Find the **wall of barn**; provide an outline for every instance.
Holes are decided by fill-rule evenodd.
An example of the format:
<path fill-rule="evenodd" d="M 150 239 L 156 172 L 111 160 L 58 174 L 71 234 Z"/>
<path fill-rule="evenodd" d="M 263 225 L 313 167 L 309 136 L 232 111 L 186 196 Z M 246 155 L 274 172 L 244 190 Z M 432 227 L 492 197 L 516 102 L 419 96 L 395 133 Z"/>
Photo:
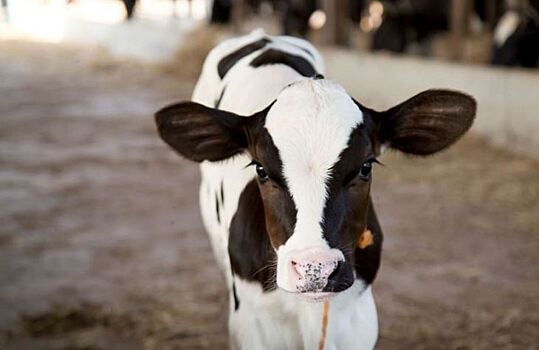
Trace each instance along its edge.
<path fill-rule="evenodd" d="M 459 64 L 383 54 L 369 54 L 332 48 L 322 50 L 326 63 L 326 76 L 340 83 L 361 102 L 370 107 L 377 109 L 385 109 L 412 96 L 416 93 L 429 88 L 447 88 L 461 90 L 474 96 L 478 102 L 478 115 L 472 129 L 475 133 L 485 136 L 493 143 L 516 152 L 523 152 L 539 160 L 539 70 L 529 70 L 496 68 L 473 65 Z"/>

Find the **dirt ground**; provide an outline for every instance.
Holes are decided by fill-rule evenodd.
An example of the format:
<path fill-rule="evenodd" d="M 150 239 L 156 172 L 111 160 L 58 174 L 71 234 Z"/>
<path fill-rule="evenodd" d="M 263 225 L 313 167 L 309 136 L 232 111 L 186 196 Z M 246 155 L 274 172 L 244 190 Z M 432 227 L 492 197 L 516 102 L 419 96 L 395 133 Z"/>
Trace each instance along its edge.
<path fill-rule="evenodd" d="M 19 42 L 0 42 L 0 349 L 226 349 L 226 293 L 222 277 L 216 267 L 199 217 L 197 198 L 198 175 L 196 166 L 178 158 L 160 142 L 154 129 L 152 115 L 161 105 L 189 97 L 194 82 L 165 70 L 132 62 L 114 60 L 98 50 Z M 539 163 L 491 147 L 471 134 L 449 151 L 428 159 L 412 159 L 396 154 L 385 155 L 375 173 L 373 195 L 386 238 L 381 271 L 374 285 L 381 327 L 378 349 L 539 349 Z"/>

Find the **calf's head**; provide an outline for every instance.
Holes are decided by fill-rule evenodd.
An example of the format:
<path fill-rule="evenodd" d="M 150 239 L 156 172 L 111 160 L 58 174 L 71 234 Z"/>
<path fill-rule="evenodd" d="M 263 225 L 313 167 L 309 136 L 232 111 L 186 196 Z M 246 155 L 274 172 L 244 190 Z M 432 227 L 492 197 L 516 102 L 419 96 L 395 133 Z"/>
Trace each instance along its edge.
<path fill-rule="evenodd" d="M 183 156 L 195 161 L 219 161 L 246 152 L 252 160 L 251 164 L 263 204 L 266 230 L 277 257 L 276 285 L 285 290 L 314 297 L 342 291 L 350 287 L 355 279 L 355 257 L 359 236 L 366 230 L 372 167 L 383 146 L 414 155 L 430 155 L 453 144 L 471 126 L 475 113 L 475 101 L 470 97 L 458 92 L 443 90 L 431 90 L 423 92 L 384 112 L 377 112 L 360 105 L 339 86 L 326 80 L 307 79 L 293 84 L 284 89 L 273 103 L 262 111 L 247 117 L 189 102 L 184 102 L 167 107 L 155 114 L 159 132 L 164 141 Z"/>

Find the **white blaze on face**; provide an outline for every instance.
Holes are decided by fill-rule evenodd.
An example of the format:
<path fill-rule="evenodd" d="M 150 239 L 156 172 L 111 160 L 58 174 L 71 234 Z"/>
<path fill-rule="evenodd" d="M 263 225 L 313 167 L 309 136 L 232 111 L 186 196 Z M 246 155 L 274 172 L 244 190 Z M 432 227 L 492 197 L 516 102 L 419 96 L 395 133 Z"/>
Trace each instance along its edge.
<path fill-rule="evenodd" d="M 363 115 L 351 98 L 340 86 L 326 80 L 315 80 L 309 79 L 295 83 L 282 91 L 266 117 L 266 127 L 280 155 L 283 166 L 283 175 L 286 181 L 297 210 L 297 218 L 294 233 L 283 246 L 278 249 L 277 282 L 282 288 L 288 278 L 288 261 L 293 258 L 293 254 L 310 248 L 330 249 L 323 237 L 321 224 L 327 196 L 327 183 L 332 167 L 339 159 L 340 154 L 347 146 L 352 130 L 363 121 Z"/>

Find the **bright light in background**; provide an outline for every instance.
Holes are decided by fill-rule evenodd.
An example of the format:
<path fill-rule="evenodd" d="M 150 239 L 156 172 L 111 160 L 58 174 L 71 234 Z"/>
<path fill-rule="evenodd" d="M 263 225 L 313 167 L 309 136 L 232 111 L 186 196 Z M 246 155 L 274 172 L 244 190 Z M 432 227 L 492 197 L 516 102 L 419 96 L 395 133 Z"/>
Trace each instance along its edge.
<path fill-rule="evenodd" d="M 367 14 L 362 17 L 360 21 L 360 29 L 365 32 L 370 32 L 375 30 L 379 28 L 382 23 L 383 19 L 384 8 L 383 4 L 379 1 L 372 1 L 368 7 Z"/>
<path fill-rule="evenodd" d="M 176 1 L 176 7 L 175 11 L 176 15 L 180 17 L 181 18 L 187 17 L 190 15 L 190 11 L 189 2 L 187 1 Z"/>
<path fill-rule="evenodd" d="M 315 10 L 311 15 L 309 19 L 309 27 L 315 30 L 321 29 L 325 24 L 327 19 L 325 12 L 321 10 Z"/>
<path fill-rule="evenodd" d="M 97 23 L 110 24 L 120 23 L 125 18 L 126 14 L 125 9 L 121 1 L 94 0 L 90 1 L 83 1 L 79 0 L 73 2 L 67 6 L 66 6 L 72 16 L 76 18 Z"/>
<path fill-rule="evenodd" d="M 57 43 L 66 40 L 74 35 L 84 36 L 90 38 L 99 38 L 105 36 L 109 24 L 120 27 L 128 24 L 125 20 L 126 10 L 121 0 L 77 0 L 69 3 L 65 0 L 9 0 L 9 23 L 0 23 L 0 38 L 31 38 L 35 40 Z M 131 21 L 141 25 L 147 21 L 151 23 L 152 28 L 173 23 L 183 26 L 205 18 L 208 12 L 208 0 L 138 0 L 135 9 L 134 16 Z M 95 28 L 95 32 L 83 32 L 89 28 Z"/>
<path fill-rule="evenodd" d="M 134 12 L 133 19 L 141 18 L 142 19 L 151 19 L 153 20 L 165 17 L 172 17 L 175 11 L 174 6 L 174 2 L 171 0 L 166 1 L 160 0 L 138 0 L 135 6 Z"/>
<path fill-rule="evenodd" d="M 64 4 L 59 0 L 50 1 L 46 7 L 39 2 L 30 0 L 9 0 L 9 16 L 10 24 L 16 29 L 20 31 L 25 35 L 33 35 L 37 40 L 49 42 L 60 42 L 64 37 L 65 27 Z"/>
<path fill-rule="evenodd" d="M 179 0 L 175 1 L 169 0 L 139 0 L 135 8 L 134 18 L 155 19 L 162 19 L 167 17 L 171 17 L 175 15 L 180 18 L 184 18 L 191 17 L 196 20 L 205 18 L 207 13 L 207 0 L 192 0 L 190 5 L 188 0 Z"/>
<path fill-rule="evenodd" d="M 374 1 L 369 4 L 369 11 L 371 15 L 380 17 L 383 15 L 384 9 L 383 4 L 379 1 Z"/>
<path fill-rule="evenodd" d="M 370 23 L 369 22 L 369 18 L 365 16 L 366 17 L 362 17 L 360 21 L 360 29 L 365 32 L 370 32 L 372 29 L 372 27 Z"/>
<path fill-rule="evenodd" d="M 205 18 L 207 15 L 207 5 L 205 0 L 193 0 L 192 3 L 192 15 L 195 20 L 199 20 Z"/>
<path fill-rule="evenodd" d="M 181 18 L 191 17 L 196 20 L 204 19 L 207 15 L 208 5 L 207 0 L 194 0 L 190 1 L 186 0 L 182 0 L 180 1 L 176 0 L 176 15 Z M 171 2 L 173 0 L 165 0 Z"/>

